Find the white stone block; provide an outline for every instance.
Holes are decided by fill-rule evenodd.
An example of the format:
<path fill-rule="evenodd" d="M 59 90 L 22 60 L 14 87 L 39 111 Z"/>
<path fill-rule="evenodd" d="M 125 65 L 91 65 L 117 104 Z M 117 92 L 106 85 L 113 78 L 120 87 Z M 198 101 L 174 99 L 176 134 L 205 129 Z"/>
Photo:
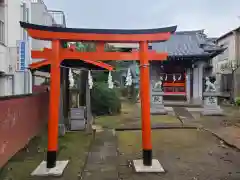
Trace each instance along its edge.
<path fill-rule="evenodd" d="M 47 162 L 46 161 L 42 161 L 38 167 L 31 173 L 31 176 L 61 176 L 69 161 L 67 160 L 65 161 L 58 161 L 56 162 L 56 166 L 53 168 L 48 169 L 46 165 L 47 165 Z"/>
<path fill-rule="evenodd" d="M 137 160 L 133 160 L 133 164 L 136 172 L 141 172 L 156 173 L 161 173 L 165 172 L 162 166 L 158 160 L 157 159 L 153 159 L 152 162 L 152 166 L 146 166 L 143 164 L 143 160 L 141 159 Z"/>

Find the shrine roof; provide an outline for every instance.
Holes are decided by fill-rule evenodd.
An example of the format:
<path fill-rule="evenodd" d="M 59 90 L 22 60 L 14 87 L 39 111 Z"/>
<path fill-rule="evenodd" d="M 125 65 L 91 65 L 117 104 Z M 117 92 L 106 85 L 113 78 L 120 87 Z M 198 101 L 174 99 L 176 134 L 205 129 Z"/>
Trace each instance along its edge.
<path fill-rule="evenodd" d="M 177 26 L 166 27 L 162 28 L 148 29 L 98 29 L 80 28 L 68 28 L 52 26 L 46 26 L 28 23 L 24 22 L 20 22 L 21 27 L 27 29 L 41 30 L 45 31 L 60 32 L 67 32 L 82 33 L 86 33 L 105 34 L 149 34 L 160 33 L 164 33 L 168 32 L 173 33 L 176 31 Z"/>
<path fill-rule="evenodd" d="M 177 26 L 165 27 L 161 28 L 149 29 L 99 29 L 77 28 L 67 28 L 56 26 L 46 26 L 35 24 L 28 23 L 24 22 L 20 22 L 21 27 L 27 30 L 29 35 L 34 39 L 47 40 L 51 40 L 56 39 L 66 41 L 93 41 L 116 42 L 138 42 L 142 41 L 155 42 L 160 42 L 165 41 L 169 39 L 172 33 L 176 31 Z"/>
<path fill-rule="evenodd" d="M 197 56 L 208 56 L 212 58 L 217 55 L 224 51 L 225 49 L 215 44 L 212 38 L 207 38 L 207 36 L 205 35 L 203 30 L 199 30 L 195 31 L 187 31 L 177 32 L 173 34 L 172 35 L 168 41 L 159 43 L 152 43 L 152 49 L 157 51 L 160 52 L 164 52 L 162 51 L 168 52 L 170 58 L 172 57 Z"/>

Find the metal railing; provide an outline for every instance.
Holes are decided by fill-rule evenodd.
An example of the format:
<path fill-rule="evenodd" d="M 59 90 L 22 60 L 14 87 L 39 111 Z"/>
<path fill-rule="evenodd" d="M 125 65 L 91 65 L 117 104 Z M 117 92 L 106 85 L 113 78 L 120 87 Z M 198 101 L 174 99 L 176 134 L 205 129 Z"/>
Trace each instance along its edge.
<path fill-rule="evenodd" d="M 53 10 L 48 10 L 47 6 L 46 5 L 43 0 L 31 0 L 31 3 L 37 3 L 42 4 L 44 5 L 47 12 L 51 15 L 53 23 L 53 26 L 57 26 L 66 27 L 66 22 L 65 15 L 63 11 Z"/>
<path fill-rule="evenodd" d="M 4 44 L 5 42 L 5 26 L 3 21 L 1 19 L 0 22 L 0 43 Z"/>
<path fill-rule="evenodd" d="M 55 23 L 54 25 L 57 26 L 66 27 L 66 22 L 65 15 L 63 11 L 49 10 L 48 9 L 49 15 L 50 13 L 53 19 L 54 19 Z"/>

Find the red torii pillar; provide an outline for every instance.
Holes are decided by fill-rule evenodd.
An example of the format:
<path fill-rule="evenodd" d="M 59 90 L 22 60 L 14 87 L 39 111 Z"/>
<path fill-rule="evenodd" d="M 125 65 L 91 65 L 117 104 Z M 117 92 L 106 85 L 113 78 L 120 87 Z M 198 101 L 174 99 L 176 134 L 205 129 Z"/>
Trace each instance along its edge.
<path fill-rule="evenodd" d="M 58 126 L 59 114 L 60 94 L 60 65 L 61 61 L 60 56 L 60 41 L 58 40 L 53 40 L 52 43 L 52 49 L 51 66 L 50 75 L 51 73 L 50 86 L 50 104 L 49 109 L 50 115 L 49 113 L 48 130 L 48 143 L 47 162 L 47 166 L 48 168 L 55 167 L 56 165 L 56 158 L 58 146 Z"/>
<path fill-rule="evenodd" d="M 61 41 L 57 40 L 53 40 L 52 43 L 52 49 L 45 49 L 45 51 L 32 51 L 32 57 L 35 58 L 40 58 L 47 59 L 42 61 L 34 63 L 30 65 L 30 68 L 35 68 L 50 64 L 50 102 L 49 109 L 48 134 L 48 140 L 47 163 L 47 168 L 52 168 L 56 166 L 57 153 L 58 147 L 58 122 L 59 118 L 60 90 L 60 66 L 61 62 L 65 59 L 69 59 L 69 54 L 73 54 L 72 50 L 66 51 L 66 49 L 64 50 L 61 46 Z M 89 60 L 85 60 L 86 63 L 89 63 L 106 69 L 110 71 L 113 71 L 113 67 L 109 65 L 102 62 L 100 62 Z M 62 52 L 67 52 L 65 53 L 60 53 Z"/>
<path fill-rule="evenodd" d="M 149 62 L 148 55 L 148 43 L 143 41 L 144 42 L 140 42 L 140 51 L 139 49 L 140 57 L 140 89 L 141 103 L 142 129 L 142 137 L 143 157 L 143 164 L 149 166 L 153 165 L 152 164 L 152 151 L 151 132 L 150 109 L 150 94 L 149 90 L 150 84 Z"/>
<path fill-rule="evenodd" d="M 150 110 L 150 94 L 149 89 L 150 85 L 149 64 L 149 60 L 162 60 L 167 58 L 167 54 L 165 53 L 159 55 L 156 52 L 148 50 L 148 42 L 154 42 L 165 41 L 169 39 L 171 34 L 176 31 L 176 26 L 172 27 L 146 30 L 119 30 L 87 29 L 73 29 L 57 27 L 53 27 L 37 25 L 21 22 L 21 26 L 26 29 L 32 38 L 52 41 L 52 50 L 46 49 L 42 52 L 31 52 L 36 55 L 35 58 L 43 58 L 49 60 L 37 64 L 38 67 L 44 64 L 51 64 L 50 103 L 49 133 L 49 137 L 47 159 L 47 167 L 50 168 L 55 167 L 57 147 L 58 129 L 58 117 L 59 115 L 58 110 L 60 91 L 60 64 L 63 59 L 82 59 L 87 62 L 100 65 L 102 63 L 97 60 L 135 60 L 140 59 L 140 84 L 141 104 L 142 126 L 142 136 L 143 158 L 143 164 L 147 166 L 152 166 L 152 150 L 151 133 Z M 61 49 L 60 46 L 60 41 L 94 41 L 98 43 L 97 52 L 79 52 Z M 116 52 L 103 52 L 103 46 L 105 42 L 121 42 L 140 43 L 140 48 L 139 52 L 126 53 Z"/>

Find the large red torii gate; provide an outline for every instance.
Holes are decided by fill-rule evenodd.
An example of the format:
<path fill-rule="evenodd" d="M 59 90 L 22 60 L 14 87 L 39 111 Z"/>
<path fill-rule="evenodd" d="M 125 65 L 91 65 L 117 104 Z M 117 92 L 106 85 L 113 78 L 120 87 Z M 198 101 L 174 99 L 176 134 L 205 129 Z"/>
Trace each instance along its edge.
<path fill-rule="evenodd" d="M 60 91 L 60 65 L 63 60 L 83 60 L 84 62 L 93 64 L 109 70 L 113 70 L 112 67 L 100 61 L 111 60 L 140 60 L 140 84 L 141 106 L 142 128 L 143 165 L 150 166 L 152 165 L 152 151 L 151 134 L 150 111 L 150 94 L 149 90 L 150 85 L 149 64 L 149 60 L 167 60 L 167 52 L 157 53 L 148 49 L 148 42 L 160 42 L 168 40 L 172 33 L 176 32 L 176 26 L 156 29 L 132 30 L 106 29 L 78 29 L 57 27 L 37 25 L 23 22 L 20 22 L 22 28 L 26 29 L 30 36 L 35 39 L 52 41 L 52 49 L 44 48 L 44 51 L 32 51 L 32 58 L 40 58 L 46 60 L 31 64 L 29 68 L 35 68 L 47 65 L 51 65 L 50 102 L 50 115 L 48 123 L 48 141 L 47 164 L 47 168 L 51 168 L 55 167 L 56 161 L 58 130 L 58 124 L 59 114 L 58 110 Z M 108 42 L 118 42 L 139 43 L 140 47 L 139 52 L 104 52 L 104 43 Z M 75 50 L 61 48 L 61 42 L 67 42 L 67 41 L 71 42 L 76 41 L 87 41 L 96 42 L 97 47 L 95 52 L 79 52 Z"/>

